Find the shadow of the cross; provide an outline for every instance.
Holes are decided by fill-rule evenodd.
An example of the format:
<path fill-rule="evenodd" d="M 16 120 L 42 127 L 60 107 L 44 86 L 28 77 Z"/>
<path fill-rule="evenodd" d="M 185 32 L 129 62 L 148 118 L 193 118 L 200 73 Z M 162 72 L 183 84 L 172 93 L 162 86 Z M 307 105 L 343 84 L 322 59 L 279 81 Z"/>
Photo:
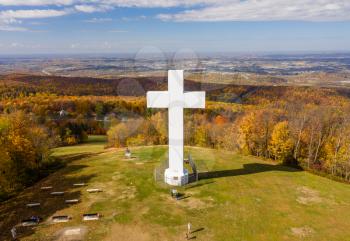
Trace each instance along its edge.
<path fill-rule="evenodd" d="M 200 228 L 199 228 L 191 232 L 191 234 L 203 231 L 205 229 L 202 227 Z"/>
<path fill-rule="evenodd" d="M 246 175 L 264 172 L 272 171 L 293 172 L 297 172 L 302 170 L 295 168 L 283 165 L 264 164 L 262 163 L 250 163 L 248 164 L 244 164 L 242 169 L 232 169 L 226 170 L 212 171 L 200 173 L 198 174 L 198 178 L 201 179 L 206 179 L 217 178 L 235 176 Z"/>

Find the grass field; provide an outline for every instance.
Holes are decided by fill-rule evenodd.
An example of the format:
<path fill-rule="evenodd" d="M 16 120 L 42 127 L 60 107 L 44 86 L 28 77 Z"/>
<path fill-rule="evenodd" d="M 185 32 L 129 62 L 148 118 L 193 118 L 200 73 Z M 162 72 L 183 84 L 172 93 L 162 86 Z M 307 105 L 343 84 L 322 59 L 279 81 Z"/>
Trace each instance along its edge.
<path fill-rule="evenodd" d="M 98 240 L 118 241 L 133 240 L 137 241 L 170 240 L 185 240 L 187 222 L 191 223 L 194 231 L 191 235 L 193 240 L 244 240 L 248 241 L 271 240 L 290 240 L 345 241 L 350 240 L 350 186 L 291 168 L 271 164 L 252 157 L 246 157 L 228 152 L 199 148 L 186 148 L 186 153 L 190 152 L 198 164 L 200 171 L 208 171 L 200 181 L 179 189 L 185 196 L 182 200 L 177 201 L 170 198 L 168 187 L 154 180 L 154 169 L 167 158 L 167 146 L 132 148 L 134 158 L 125 160 L 122 149 L 104 149 L 104 137 L 92 137 L 88 143 L 78 146 L 58 148 L 53 151 L 53 155 L 68 161 L 67 166 L 22 193 L 17 197 L 0 205 L 0 225 L 2 235 L 0 239 L 7 240 L 10 226 L 34 214 L 40 216 L 45 220 L 34 229 L 25 229 L 20 240 L 72 240 L 78 236 L 84 240 Z M 69 215 L 73 218 L 69 223 L 51 224 L 49 219 L 54 215 Z M 47 192 L 41 191 L 40 186 L 54 186 L 54 191 L 66 191 L 64 197 L 51 197 Z M 82 214 L 97 212 L 103 215 L 99 221 L 82 222 Z M 64 205 L 64 199 L 79 198 L 80 203 L 70 206 Z M 25 208 L 25 203 L 40 202 L 42 206 L 36 209 Z M 86 192 L 86 188 L 101 188 L 104 192 L 92 194 Z M 73 188 L 72 183 L 86 182 L 89 186 Z M 78 227 L 81 233 L 73 238 L 74 232 Z"/>

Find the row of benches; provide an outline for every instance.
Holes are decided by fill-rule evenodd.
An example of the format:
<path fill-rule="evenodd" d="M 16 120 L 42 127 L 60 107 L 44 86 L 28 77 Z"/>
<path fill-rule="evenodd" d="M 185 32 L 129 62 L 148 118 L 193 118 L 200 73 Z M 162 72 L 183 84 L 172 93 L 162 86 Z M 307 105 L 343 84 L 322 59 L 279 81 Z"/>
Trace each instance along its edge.
<path fill-rule="evenodd" d="M 23 227 L 35 226 L 39 224 L 42 220 L 41 218 L 36 216 L 33 216 L 28 219 L 22 220 L 21 225 Z M 55 223 L 59 223 L 71 221 L 72 217 L 68 215 L 60 215 L 58 216 L 53 216 L 52 218 L 52 222 Z M 89 213 L 87 214 L 83 214 L 82 220 L 85 221 L 97 220 L 101 218 L 101 214 L 97 213 Z M 29 208 L 36 208 L 41 206 L 41 203 L 37 202 L 35 203 L 31 203 L 25 204 Z M 50 193 L 50 195 L 55 196 L 62 196 L 66 193 L 62 191 L 55 191 Z M 75 204 L 79 202 L 79 199 L 68 199 L 64 201 L 67 204 Z M 87 189 L 86 191 L 90 193 L 95 193 L 102 192 L 102 190 L 97 188 L 92 188 L 94 189 Z M 40 190 L 47 191 L 51 190 L 54 188 L 51 186 L 43 186 Z M 87 185 L 84 183 L 77 183 L 72 185 L 75 187 L 82 187 Z"/>

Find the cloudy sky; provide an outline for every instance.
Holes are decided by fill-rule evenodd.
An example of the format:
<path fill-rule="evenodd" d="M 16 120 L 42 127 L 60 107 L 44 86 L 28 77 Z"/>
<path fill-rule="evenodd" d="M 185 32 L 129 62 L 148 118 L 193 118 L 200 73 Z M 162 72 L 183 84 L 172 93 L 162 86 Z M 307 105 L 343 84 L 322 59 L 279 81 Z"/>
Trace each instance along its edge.
<path fill-rule="evenodd" d="M 188 49 L 198 52 L 263 52 L 324 51 L 350 51 L 350 0 L 344 0 L 200 0 L 58 0 L 0 0 L 0 54 L 62 53 L 107 53 L 136 52 L 141 49 L 148 48 L 158 49 L 162 51 L 176 51 Z"/>

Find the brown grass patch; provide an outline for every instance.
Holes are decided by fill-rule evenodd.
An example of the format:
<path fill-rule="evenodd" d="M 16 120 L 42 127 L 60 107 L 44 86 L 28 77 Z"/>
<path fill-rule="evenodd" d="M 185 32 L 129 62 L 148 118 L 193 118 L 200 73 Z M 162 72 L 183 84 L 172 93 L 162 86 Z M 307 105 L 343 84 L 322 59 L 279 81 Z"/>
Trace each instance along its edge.
<path fill-rule="evenodd" d="M 119 195 L 118 199 L 131 199 L 135 198 L 136 194 L 137 191 L 135 186 L 127 186 L 125 189 L 120 192 L 120 197 Z"/>
<path fill-rule="evenodd" d="M 307 205 L 312 204 L 320 203 L 322 202 L 322 198 L 319 196 L 319 192 L 310 188 L 304 186 L 298 188 L 298 191 L 300 194 L 296 201 L 301 204 Z"/>
<path fill-rule="evenodd" d="M 145 230 L 140 227 L 140 225 L 133 225 L 131 226 L 129 225 L 113 224 L 109 235 L 105 240 L 108 241 L 127 241 L 125 240 L 132 241 L 153 241 L 152 236 Z"/>
<path fill-rule="evenodd" d="M 293 235 L 298 237 L 301 238 L 305 238 L 310 236 L 315 232 L 312 228 L 305 226 L 306 227 L 302 227 L 296 228 L 297 227 L 291 228 L 291 231 Z"/>
<path fill-rule="evenodd" d="M 173 198 L 169 195 L 169 197 L 167 194 L 166 199 L 175 204 L 188 209 L 204 209 L 209 208 L 214 206 L 213 201 L 209 199 L 207 199 L 203 200 L 192 196 L 186 197 L 186 195 L 183 199 L 177 200 Z"/>

